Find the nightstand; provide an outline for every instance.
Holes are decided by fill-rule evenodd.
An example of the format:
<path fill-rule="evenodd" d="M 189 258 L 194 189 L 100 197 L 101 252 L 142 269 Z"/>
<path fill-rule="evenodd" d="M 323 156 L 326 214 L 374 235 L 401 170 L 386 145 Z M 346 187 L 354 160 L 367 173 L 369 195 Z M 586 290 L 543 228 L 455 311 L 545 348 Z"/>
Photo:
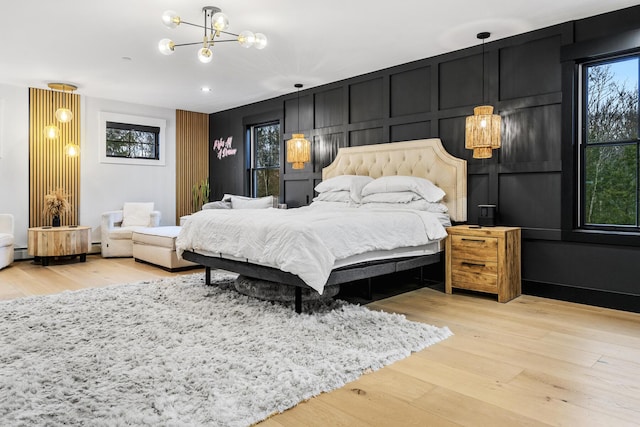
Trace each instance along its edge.
<path fill-rule="evenodd" d="M 452 288 L 465 289 L 496 294 L 499 302 L 506 302 L 517 297 L 521 294 L 521 229 L 517 227 L 504 227 L 500 226 L 492 227 L 472 228 L 467 225 L 447 227 L 448 235 L 446 242 L 446 256 L 445 287 L 446 293 L 452 293 Z"/>

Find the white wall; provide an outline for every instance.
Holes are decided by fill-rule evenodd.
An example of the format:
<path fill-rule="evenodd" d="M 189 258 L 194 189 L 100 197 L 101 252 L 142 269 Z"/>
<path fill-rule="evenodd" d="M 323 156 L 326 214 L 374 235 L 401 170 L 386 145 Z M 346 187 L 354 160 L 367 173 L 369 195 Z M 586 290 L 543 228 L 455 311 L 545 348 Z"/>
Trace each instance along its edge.
<path fill-rule="evenodd" d="M 29 220 L 29 94 L 28 88 L 0 84 L 0 212 L 13 214 L 15 222 L 15 248 L 27 248 L 27 232 Z"/>
<path fill-rule="evenodd" d="M 121 208 L 124 202 L 154 201 L 156 209 L 162 212 L 161 225 L 175 225 L 175 189 L 176 173 L 175 110 L 81 96 L 82 136 L 81 140 L 80 191 L 79 221 L 81 225 L 92 226 L 92 242 L 100 242 L 100 218 L 102 212 Z M 27 249 L 27 230 L 29 226 L 29 88 L 0 84 L 0 127 L 0 212 L 13 214 L 15 218 L 15 249 Z M 150 166 L 99 163 L 99 113 L 102 111 L 164 119 L 166 123 L 166 131 L 162 142 L 166 144 L 166 160 L 164 166 Z"/>
<path fill-rule="evenodd" d="M 154 202 L 156 210 L 162 211 L 161 225 L 175 225 L 175 191 L 176 171 L 175 110 L 171 109 L 153 107 L 95 98 L 83 97 L 83 141 L 81 145 L 81 197 L 80 224 L 92 227 L 92 240 L 96 242 L 100 241 L 100 219 L 102 212 L 121 209 L 124 202 Z M 166 131 L 164 137 L 166 161 L 163 166 L 100 163 L 99 112 L 107 112 L 163 119 L 166 120 Z"/>

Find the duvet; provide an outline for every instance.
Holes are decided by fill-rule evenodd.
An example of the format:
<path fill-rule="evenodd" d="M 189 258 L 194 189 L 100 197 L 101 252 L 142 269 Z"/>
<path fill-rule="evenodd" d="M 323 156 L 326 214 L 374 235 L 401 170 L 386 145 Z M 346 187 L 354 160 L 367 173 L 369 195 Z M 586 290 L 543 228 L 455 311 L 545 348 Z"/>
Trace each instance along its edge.
<path fill-rule="evenodd" d="M 226 256 L 276 268 L 297 275 L 309 286 L 321 294 L 336 260 L 371 251 L 396 249 L 402 247 L 414 247 L 443 239 L 448 235 L 437 214 L 415 210 L 399 209 L 319 209 L 312 206 L 292 209 L 206 209 L 193 214 L 183 226 L 176 240 L 176 248 L 179 258 L 185 250 L 216 256 Z"/>

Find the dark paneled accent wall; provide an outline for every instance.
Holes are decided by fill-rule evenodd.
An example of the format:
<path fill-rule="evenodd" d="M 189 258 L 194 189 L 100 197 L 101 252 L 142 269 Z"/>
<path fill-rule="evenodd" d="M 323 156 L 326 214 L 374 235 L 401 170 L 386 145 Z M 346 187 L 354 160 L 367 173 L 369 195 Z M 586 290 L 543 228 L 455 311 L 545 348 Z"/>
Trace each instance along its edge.
<path fill-rule="evenodd" d="M 296 172 L 282 161 L 281 201 L 293 206 L 306 205 L 314 196 L 313 188 L 321 179 L 322 168 L 329 164 L 340 147 L 439 137 L 451 154 L 468 160 L 468 216 L 470 224 L 477 221 L 478 204 L 493 203 L 498 204 L 499 224 L 523 226 L 523 275 L 525 292 L 545 296 L 629 308 L 629 301 L 640 302 L 640 289 L 631 259 L 640 253 L 634 246 L 615 247 L 599 244 L 579 244 L 563 241 L 563 202 L 564 144 L 572 143 L 563 139 L 563 111 L 571 101 L 563 98 L 563 71 L 561 53 L 562 48 L 590 37 L 605 37 L 640 27 L 640 6 L 555 26 L 437 56 L 310 89 L 280 97 L 211 115 L 210 126 L 212 137 L 232 137 L 238 152 L 236 158 L 217 160 L 212 153 L 210 163 L 213 197 L 248 189 L 243 140 L 248 125 L 276 119 L 282 120 L 282 144 L 300 129 L 313 142 L 312 162 Z M 464 147 L 465 117 L 473 113 L 473 107 L 489 102 L 503 118 L 502 146 L 491 159 L 477 160 Z"/>

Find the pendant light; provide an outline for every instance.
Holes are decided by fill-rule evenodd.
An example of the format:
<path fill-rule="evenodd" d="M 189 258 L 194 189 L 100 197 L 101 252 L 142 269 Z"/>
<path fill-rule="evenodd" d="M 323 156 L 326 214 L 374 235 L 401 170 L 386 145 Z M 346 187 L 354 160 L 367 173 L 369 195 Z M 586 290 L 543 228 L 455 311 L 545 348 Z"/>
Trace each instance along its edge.
<path fill-rule="evenodd" d="M 474 108 L 474 115 L 467 117 L 465 127 L 465 149 L 473 149 L 473 158 L 491 158 L 493 149 L 500 148 L 501 144 L 501 118 L 498 114 L 493 114 L 494 107 L 490 105 L 482 105 Z M 487 101 L 485 99 L 484 82 L 485 84 L 484 69 L 485 54 L 484 47 L 484 40 L 490 37 L 490 32 L 482 32 L 477 34 L 477 38 L 482 40 L 482 93 L 483 103 Z"/>
<path fill-rule="evenodd" d="M 299 91 L 304 85 L 298 83 L 293 86 L 298 89 L 297 102 L 298 126 L 298 133 L 294 133 L 291 139 L 288 140 L 286 146 L 286 161 L 292 164 L 292 169 L 304 169 L 305 163 L 310 162 L 310 142 L 305 137 L 303 133 L 299 133 L 300 123 L 300 114 Z"/>

